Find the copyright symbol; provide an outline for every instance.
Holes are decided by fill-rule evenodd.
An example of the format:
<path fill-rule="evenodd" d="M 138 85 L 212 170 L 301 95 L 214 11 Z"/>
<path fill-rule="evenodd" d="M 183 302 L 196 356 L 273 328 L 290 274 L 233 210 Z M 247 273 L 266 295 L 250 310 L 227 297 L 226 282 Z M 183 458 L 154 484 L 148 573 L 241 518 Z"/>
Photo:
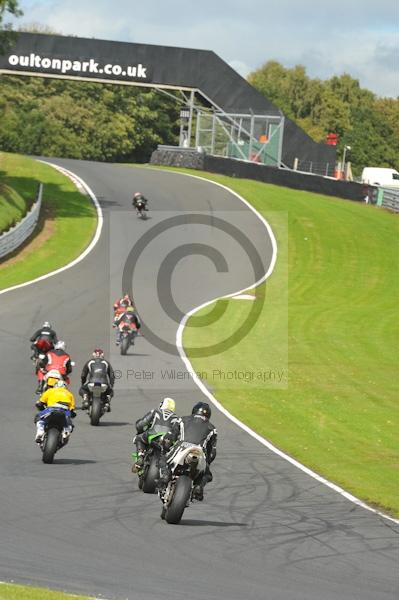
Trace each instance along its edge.
<path fill-rule="evenodd" d="M 185 213 L 165 218 L 145 232 L 132 247 L 125 262 L 122 277 L 122 290 L 134 297 L 135 275 L 140 258 L 152 243 L 161 243 L 156 239 L 166 233 L 168 241 L 175 243 L 175 247 L 164 255 L 157 266 L 156 291 L 160 308 L 164 311 L 164 315 L 179 325 L 186 314 L 176 304 L 172 291 L 172 281 L 175 269 L 179 263 L 189 257 L 202 256 L 212 263 L 217 273 L 229 273 L 229 264 L 226 255 L 232 260 L 243 260 L 238 254 L 244 252 L 253 283 L 262 279 L 266 270 L 263 260 L 251 239 L 238 227 L 229 221 L 214 214 Z M 251 305 L 250 311 L 233 333 L 226 335 L 225 339 L 209 346 L 185 348 L 191 357 L 204 357 L 217 355 L 237 344 L 251 331 L 262 311 L 266 296 L 262 294 Z M 190 327 L 201 327 L 211 325 L 222 318 L 228 308 L 229 299 L 223 298 L 216 301 L 212 310 L 205 315 L 192 316 L 186 324 Z M 205 237 L 207 232 L 212 240 L 220 231 L 229 243 L 229 252 L 225 252 L 209 243 L 193 242 L 179 244 L 179 231 L 187 232 L 198 233 Z M 163 352 L 173 355 L 179 355 L 176 345 L 165 339 L 151 328 L 151 320 L 147 318 L 143 324 L 141 331 L 148 341 Z M 234 254 L 230 248 L 233 243 L 235 249 Z M 191 276 L 197 276 L 194 271 Z M 191 285 L 188 280 L 186 286 Z"/>

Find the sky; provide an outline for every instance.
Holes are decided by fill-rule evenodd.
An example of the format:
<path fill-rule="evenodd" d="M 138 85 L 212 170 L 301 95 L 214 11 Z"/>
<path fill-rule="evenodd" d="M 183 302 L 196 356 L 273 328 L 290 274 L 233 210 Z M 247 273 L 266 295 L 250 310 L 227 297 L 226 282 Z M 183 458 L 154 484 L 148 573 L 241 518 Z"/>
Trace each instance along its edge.
<path fill-rule="evenodd" d="M 287 68 L 299 64 L 304 65 L 309 76 L 324 79 L 345 73 L 360 80 L 360 85 L 381 96 L 399 97 L 399 0 L 334 0 L 328 3 L 321 0 L 213 0 L 140 0 L 18 0 L 24 15 L 15 25 L 38 23 L 48 26 L 60 33 L 111 40 L 212 50 L 244 77 L 270 60 L 276 60 Z"/>

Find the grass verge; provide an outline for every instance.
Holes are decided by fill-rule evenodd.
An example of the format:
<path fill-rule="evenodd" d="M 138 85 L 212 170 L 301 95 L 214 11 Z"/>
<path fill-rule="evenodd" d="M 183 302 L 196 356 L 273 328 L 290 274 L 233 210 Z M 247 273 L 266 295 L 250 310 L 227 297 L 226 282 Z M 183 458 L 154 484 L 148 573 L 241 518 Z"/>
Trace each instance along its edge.
<path fill-rule="evenodd" d="M 88 597 L 84 596 L 69 595 L 61 592 L 52 591 L 47 589 L 5 583 L 0 584 L 0 600 L 71 600 L 72 598 L 75 600 L 90 600 Z"/>
<path fill-rule="evenodd" d="M 276 268 L 268 282 L 256 290 L 257 299 L 262 305 L 256 324 L 239 344 L 216 356 L 195 357 L 189 347 L 210 345 L 223 338 L 226 332 L 233 331 L 248 313 L 250 301 L 228 300 L 228 309 L 217 322 L 201 327 L 187 327 L 184 334 L 184 343 L 195 370 L 200 372 L 216 396 L 230 412 L 274 444 L 306 465 L 372 505 L 399 517 L 399 449 L 397 438 L 399 419 L 397 368 L 399 321 L 397 317 L 397 300 L 399 296 L 399 216 L 380 209 L 347 201 L 260 183 L 204 173 L 205 177 L 230 187 L 249 201 L 270 222 L 277 240 L 279 253 Z M 280 383 L 276 380 L 226 381 L 213 375 L 214 370 L 233 371 L 238 368 L 250 372 L 284 370 L 288 365 L 288 379 Z M 203 309 L 202 314 L 210 313 L 211 306 Z M 288 338 L 288 361 L 285 345 Z"/>
<path fill-rule="evenodd" d="M 44 185 L 42 220 L 35 234 L 36 241 L 31 248 L 27 246 L 22 254 L 18 253 L 13 259 L 0 263 L 0 290 L 33 279 L 65 265 L 77 257 L 90 242 L 96 229 L 96 211 L 90 199 L 78 191 L 72 181 L 51 167 L 27 157 L 0 152 L 1 166 L 1 179 L 26 201 L 32 200 L 37 192 L 38 185 L 41 181 Z M 47 234 L 39 237 L 44 228 Z"/>
<path fill-rule="evenodd" d="M 21 220 L 28 210 L 28 204 L 17 191 L 0 181 L 0 234 L 4 232 Z"/>

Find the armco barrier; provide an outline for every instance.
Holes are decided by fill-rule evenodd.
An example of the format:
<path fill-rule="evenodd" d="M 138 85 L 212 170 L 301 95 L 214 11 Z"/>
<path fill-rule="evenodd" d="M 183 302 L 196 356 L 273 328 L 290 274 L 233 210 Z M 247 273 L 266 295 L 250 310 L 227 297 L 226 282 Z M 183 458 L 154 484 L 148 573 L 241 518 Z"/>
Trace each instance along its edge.
<path fill-rule="evenodd" d="M 36 200 L 30 210 L 24 218 L 12 228 L 0 236 L 0 258 L 2 258 L 14 251 L 21 245 L 24 243 L 34 230 L 38 221 L 41 207 L 43 186 L 40 184 Z"/>
<path fill-rule="evenodd" d="M 174 166 L 204 170 L 209 172 L 218 173 L 234 177 L 245 178 L 301 190 L 339 197 L 356 201 L 364 201 L 368 191 L 363 184 L 333 179 L 327 177 L 261 165 L 255 163 L 238 160 L 212 156 L 197 152 L 195 150 L 175 147 L 160 146 L 152 153 L 151 164 Z"/>
<path fill-rule="evenodd" d="M 378 193 L 378 205 L 393 211 L 395 212 L 399 212 L 399 190 L 395 190 L 386 188 L 379 188 Z"/>

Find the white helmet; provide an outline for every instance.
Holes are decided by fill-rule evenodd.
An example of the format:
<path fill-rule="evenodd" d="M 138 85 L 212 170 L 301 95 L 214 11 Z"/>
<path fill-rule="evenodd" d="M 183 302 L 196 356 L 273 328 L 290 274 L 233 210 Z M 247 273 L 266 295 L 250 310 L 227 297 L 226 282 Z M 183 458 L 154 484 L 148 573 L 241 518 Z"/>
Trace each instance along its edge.
<path fill-rule="evenodd" d="M 51 329 L 52 327 L 50 322 L 46 321 L 43 323 L 43 327 L 45 328 L 49 328 Z"/>
<path fill-rule="evenodd" d="M 160 404 L 160 409 L 163 410 L 168 410 L 172 412 L 175 412 L 176 407 L 176 403 L 175 402 L 172 398 L 167 397 L 166 396 Z"/>
<path fill-rule="evenodd" d="M 65 381 L 61 379 L 54 385 L 54 388 L 67 388 L 67 385 Z"/>
<path fill-rule="evenodd" d="M 60 340 L 55 344 L 54 349 L 57 350 L 64 350 L 65 352 L 66 345 L 64 341 Z"/>

